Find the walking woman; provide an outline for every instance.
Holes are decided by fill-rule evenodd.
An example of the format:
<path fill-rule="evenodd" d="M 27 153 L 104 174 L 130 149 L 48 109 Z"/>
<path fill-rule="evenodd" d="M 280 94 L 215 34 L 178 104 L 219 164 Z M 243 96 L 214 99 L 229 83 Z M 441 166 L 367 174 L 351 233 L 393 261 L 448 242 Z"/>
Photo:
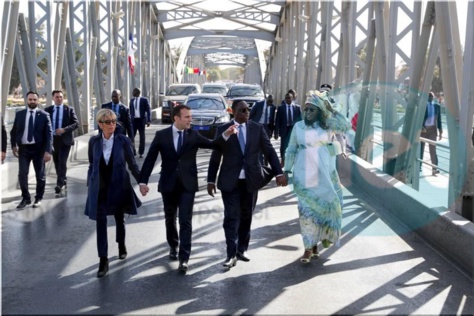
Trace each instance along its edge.
<path fill-rule="evenodd" d="M 328 247 L 332 243 L 337 243 L 341 233 L 342 207 L 342 189 L 336 168 L 334 147 L 339 147 L 339 141 L 332 141 L 337 133 L 342 133 L 348 130 L 351 126 L 344 116 L 335 111 L 332 107 L 325 92 L 311 91 L 307 95 L 306 104 L 304 111 L 304 120 L 296 123 L 292 132 L 286 152 L 285 159 L 285 174 L 293 173 L 293 188 L 298 200 L 298 206 L 301 232 L 305 250 L 300 262 L 309 263 L 312 257 L 318 256 L 318 244 L 321 240 L 323 247 Z"/>
<path fill-rule="evenodd" d="M 113 215 L 116 223 L 116 242 L 118 243 L 119 259 L 126 259 L 127 251 L 125 243 L 125 225 L 124 214 L 137 214 L 137 208 L 142 205 L 131 185 L 129 174 L 126 169 L 126 164 L 137 182 L 139 178 L 139 168 L 135 160 L 131 140 L 127 137 L 119 133 L 115 133 L 117 120 L 116 114 L 111 109 L 102 109 L 97 112 L 96 120 L 102 132 L 98 135 L 90 138 L 88 150 L 89 166 L 87 179 L 88 191 L 85 213 L 91 219 L 96 221 L 97 235 L 97 247 L 100 260 L 97 277 L 103 277 L 107 274 L 109 266 L 108 260 L 107 215 Z"/>

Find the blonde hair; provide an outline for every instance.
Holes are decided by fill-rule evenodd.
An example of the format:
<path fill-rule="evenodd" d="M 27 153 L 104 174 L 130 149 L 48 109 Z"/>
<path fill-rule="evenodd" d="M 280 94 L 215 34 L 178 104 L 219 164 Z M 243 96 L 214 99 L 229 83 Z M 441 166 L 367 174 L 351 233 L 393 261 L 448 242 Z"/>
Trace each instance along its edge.
<path fill-rule="evenodd" d="M 96 117 L 96 122 L 99 123 L 105 118 L 116 119 L 117 117 L 114 111 L 113 111 L 109 109 L 102 109 L 98 111 Z"/>

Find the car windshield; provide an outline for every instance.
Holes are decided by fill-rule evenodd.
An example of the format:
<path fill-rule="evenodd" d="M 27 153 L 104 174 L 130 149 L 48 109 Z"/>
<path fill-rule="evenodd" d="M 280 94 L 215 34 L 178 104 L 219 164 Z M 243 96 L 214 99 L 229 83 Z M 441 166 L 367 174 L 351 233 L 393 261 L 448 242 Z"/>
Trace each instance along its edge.
<path fill-rule="evenodd" d="M 190 107 L 193 110 L 203 109 L 208 110 L 223 110 L 225 109 L 225 105 L 222 101 L 222 100 L 215 98 L 192 98 L 187 101 L 186 105 Z"/>
<path fill-rule="evenodd" d="M 166 95 L 172 96 L 173 95 L 188 95 L 192 93 L 196 93 L 198 92 L 195 86 L 170 86 L 168 90 Z"/>
<path fill-rule="evenodd" d="M 225 95 L 227 91 L 225 90 L 228 90 L 224 87 L 214 86 L 204 86 L 202 90 L 202 93 L 217 93 L 223 95 Z"/>
<path fill-rule="evenodd" d="M 232 86 L 229 92 L 229 96 L 233 97 L 236 96 L 247 96 L 264 97 L 263 91 L 262 91 L 260 87 L 256 86 Z"/>

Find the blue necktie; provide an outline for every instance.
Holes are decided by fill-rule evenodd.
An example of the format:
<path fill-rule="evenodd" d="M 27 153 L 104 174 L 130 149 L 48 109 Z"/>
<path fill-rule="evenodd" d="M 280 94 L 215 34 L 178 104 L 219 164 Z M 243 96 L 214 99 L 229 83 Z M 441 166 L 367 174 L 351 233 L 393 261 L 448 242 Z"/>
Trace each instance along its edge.
<path fill-rule="evenodd" d="M 292 126 L 293 124 L 293 120 L 292 115 L 291 106 L 288 106 L 287 109 L 288 109 L 287 113 L 288 119 L 288 126 Z"/>
<path fill-rule="evenodd" d="M 265 108 L 264 115 L 265 115 L 264 119 L 264 123 L 265 125 L 268 124 L 268 104 Z"/>
<path fill-rule="evenodd" d="M 58 106 L 56 106 L 56 112 L 55 125 L 55 129 L 56 129 L 60 128 L 59 123 L 59 117 L 60 107 Z"/>
<path fill-rule="evenodd" d="M 29 119 L 28 130 L 27 138 L 28 142 L 31 142 L 33 139 L 34 127 L 34 123 L 33 119 L 34 111 L 30 111 L 30 115 Z"/>
<path fill-rule="evenodd" d="M 179 137 L 178 136 L 177 152 L 179 154 L 181 150 L 183 141 L 183 137 L 182 133 L 183 133 L 182 131 L 178 131 Z"/>
<path fill-rule="evenodd" d="M 245 153 L 245 141 L 244 136 L 242 130 L 243 125 L 239 125 L 238 128 L 238 136 L 240 147 L 242 151 L 242 153 Z"/>

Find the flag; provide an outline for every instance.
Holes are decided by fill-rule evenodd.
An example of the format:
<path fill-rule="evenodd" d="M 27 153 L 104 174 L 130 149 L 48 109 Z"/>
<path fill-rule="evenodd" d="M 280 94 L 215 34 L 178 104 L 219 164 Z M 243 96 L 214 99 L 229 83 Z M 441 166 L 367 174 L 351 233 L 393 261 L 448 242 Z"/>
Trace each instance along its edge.
<path fill-rule="evenodd" d="M 193 71 L 194 74 L 199 74 L 199 68 L 194 68 Z"/>
<path fill-rule="evenodd" d="M 191 74 L 194 73 L 193 68 L 187 67 L 186 68 L 186 72 L 187 74 Z"/>
<path fill-rule="evenodd" d="M 128 59 L 130 70 L 132 74 L 134 73 L 135 59 L 134 54 L 136 50 L 133 40 L 133 35 L 134 34 L 130 33 L 128 45 Z"/>

